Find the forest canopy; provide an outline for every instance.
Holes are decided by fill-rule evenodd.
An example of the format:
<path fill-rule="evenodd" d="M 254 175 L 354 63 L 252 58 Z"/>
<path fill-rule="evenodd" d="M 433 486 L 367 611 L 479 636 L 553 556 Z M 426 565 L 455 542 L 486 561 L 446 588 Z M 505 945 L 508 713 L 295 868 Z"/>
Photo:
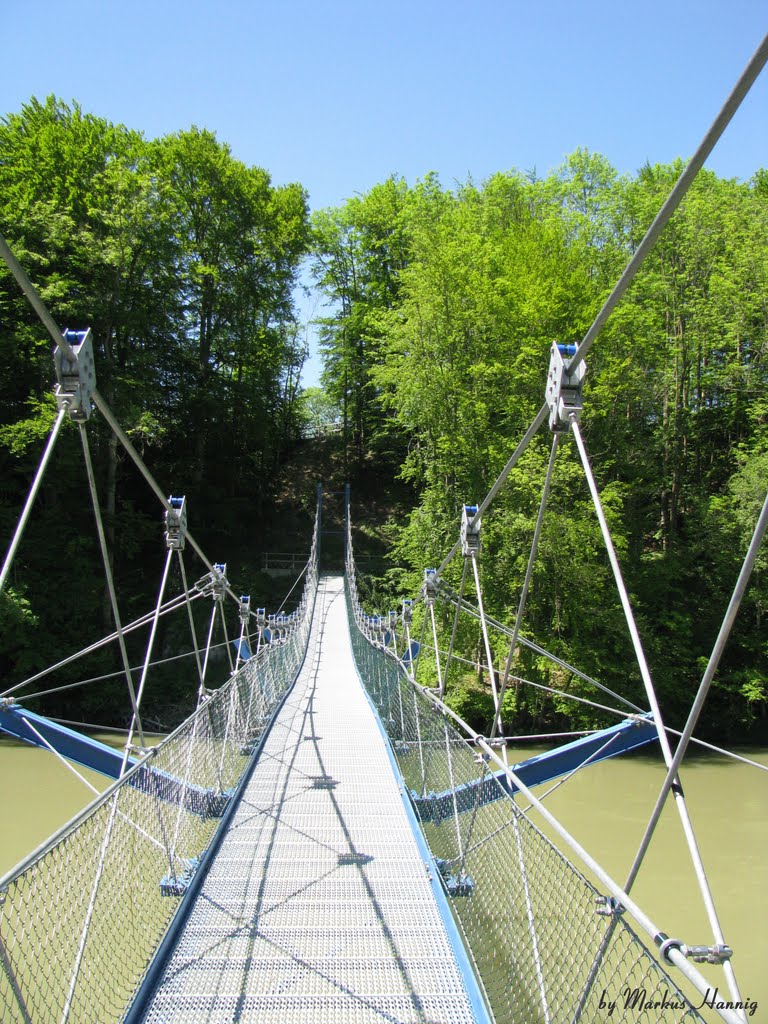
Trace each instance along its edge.
<path fill-rule="evenodd" d="M 433 175 L 412 186 L 394 176 L 340 208 L 314 214 L 315 277 L 331 304 L 321 327 L 326 357 L 325 387 L 341 408 L 351 458 L 392 461 L 415 490 L 415 506 L 394 536 L 401 572 L 389 574 L 403 592 L 419 590 L 423 568 L 439 564 L 458 536 L 461 505 L 482 500 L 542 404 L 551 341 L 574 343 L 582 338 L 684 166 L 646 166 L 633 176 L 619 176 L 604 157 L 579 150 L 545 179 L 513 171 L 446 190 Z M 768 466 L 768 173 L 760 171 L 746 184 L 703 171 L 589 355 L 582 426 L 659 690 L 673 719 L 679 720 L 694 695 L 765 494 Z M 645 702 L 589 495 L 569 440 L 562 445 L 523 630 L 528 636 L 640 704 Z M 537 438 L 485 518 L 482 560 L 484 601 L 498 619 L 512 623 L 521 589 L 549 452 L 547 436 Z M 764 555 L 751 584 L 709 708 L 709 729 L 735 734 L 765 719 L 768 675 L 763 613 L 768 596 Z M 565 710 L 565 703 L 524 688 L 511 695 L 506 721 L 516 732 L 556 723 L 561 713 L 585 727 L 595 724 L 594 712 Z M 524 677 L 578 694 L 583 684 L 521 647 L 514 670 Z M 462 638 L 464 653 L 480 662 L 479 625 Z M 488 699 L 476 717 L 478 728 L 488 727 Z M 456 586 L 461 567 L 453 566 L 445 577 Z M 493 658 L 502 665 L 507 654 L 502 643 Z"/>
<path fill-rule="evenodd" d="M 400 480 L 398 505 L 378 504 L 388 516 L 389 570 L 367 584 L 372 596 L 389 603 L 418 591 L 424 567 L 439 564 L 458 536 L 461 506 L 483 498 L 541 405 L 551 342 L 579 342 L 675 181 L 683 164 L 648 166 L 620 176 L 604 157 L 579 149 L 546 178 L 511 170 L 446 188 L 433 173 L 412 184 L 394 175 L 337 208 L 309 212 L 309 197 L 301 184 L 273 185 L 267 170 L 242 164 L 209 130 L 192 127 L 153 141 L 50 96 L 0 120 L 0 228 L 61 326 L 94 331 L 99 389 L 160 478 L 187 495 L 201 528 L 254 545 L 253 525 L 274 497 L 275 472 L 298 446 L 341 446 L 343 475 L 371 494 L 384 495 L 388 477 Z M 590 354 L 584 390 L 583 431 L 664 708 L 678 722 L 695 692 L 762 502 L 768 477 L 768 171 L 745 183 L 702 172 Z M 563 440 L 523 627 L 525 634 L 634 701 L 645 703 L 591 503 L 569 439 Z M 79 529 L 87 510 L 75 443 L 59 451 L 17 569 L 0 601 L 0 672 L 9 684 L 49 662 L 71 642 L 70 622 L 109 622 L 92 529 Z M 8 272 L 0 266 L 0 373 L 7 386 L 0 413 L 0 528 L 9 538 L 54 414 L 50 342 Z M 485 604 L 498 619 L 514 621 L 551 444 L 545 430 L 530 447 L 484 520 L 481 568 Z M 765 554 L 756 569 L 708 709 L 708 731 L 740 738 L 765 725 L 768 705 L 768 649 L 762 625 L 768 590 Z M 157 515 L 104 424 L 95 416 L 89 427 L 118 585 L 151 594 L 142 567 L 157 554 Z M 522 687 L 509 693 L 504 716 L 510 730 L 603 724 L 595 712 Z M 293 300 L 306 259 L 326 313 L 316 324 L 324 359 L 323 387 L 302 392 L 300 378 L 306 351 Z M 448 695 L 487 728 L 489 681 L 482 671 L 478 629 L 465 627 L 457 642 L 477 672 L 455 671 Z M 521 646 L 514 667 L 521 676 L 579 696 L 585 685 Z M 113 690 L 76 698 L 84 715 L 109 717 Z M 50 583 L 54 571 L 77 565 L 77 584 Z M 445 579 L 456 586 L 461 566 L 453 565 Z M 493 657 L 502 664 L 507 654 L 499 640 Z M 60 616 L 63 586 L 69 614 Z"/>
<path fill-rule="evenodd" d="M 308 197 L 300 184 L 274 186 L 266 170 L 241 163 L 210 131 L 193 127 L 153 141 L 50 96 L 44 103 L 35 99 L 0 121 L 0 229 L 62 328 L 93 330 L 98 388 L 162 484 L 187 497 L 195 530 L 205 545 L 212 536 L 225 551 L 233 537 L 240 541 L 271 494 L 271 474 L 301 430 L 300 375 L 306 352 L 293 307 L 293 292 L 309 240 Z M 88 625 L 95 635 L 113 629 L 75 430 L 69 429 L 58 449 L 8 588 L 0 598 L 0 675 L 10 684 L 69 650 Z M 51 341 L 5 266 L 0 265 L 0 377 L 6 385 L 0 412 L 0 528 L 9 539 L 55 413 Z M 162 543 L 159 508 L 100 416 L 93 416 L 88 427 L 117 584 L 145 609 L 154 598 L 158 543 Z M 84 700 L 83 715 L 110 718 L 110 701 L 124 701 L 125 683 L 100 688 L 97 697 L 69 695 L 68 718 Z"/>

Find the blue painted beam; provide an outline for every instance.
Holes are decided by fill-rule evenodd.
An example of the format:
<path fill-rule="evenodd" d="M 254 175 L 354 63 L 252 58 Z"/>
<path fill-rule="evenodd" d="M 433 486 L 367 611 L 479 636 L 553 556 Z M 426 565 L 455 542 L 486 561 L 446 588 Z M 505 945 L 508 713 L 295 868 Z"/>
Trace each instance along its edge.
<path fill-rule="evenodd" d="M 572 772 L 590 758 L 589 765 L 657 740 L 657 731 L 651 720 L 645 718 L 639 721 L 628 720 L 534 756 L 510 767 L 527 787 L 537 786 Z M 500 770 L 480 779 L 458 786 L 456 790 L 456 804 L 460 813 L 482 806 L 517 791 L 517 786 L 511 783 L 504 771 Z M 453 792 L 449 791 L 419 795 L 412 791 L 411 796 L 423 821 L 440 822 L 454 813 Z"/>
<path fill-rule="evenodd" d="M 0 703 L 0 731 L 43 749 L 50 749 L 44 740 L 58 753 L 67 759 L 112 779 L 119 779 L 123 758 L 122 751 L 37 714 L 15 703 Z M 154 795 L 166 802 L 177 804 L 182 800 L 187 811 L 205 817 L 220 817 L 231 794 L 190 784 L 150 764 L 148 770 L 138 772 L 129 779 L 129 784 L 135 788 Z M 137 758 L 128 757 L 127 769 L 137 765 Z"/>
<path fill-rule="evenodd" d="M 62 756 L 112 779 L 119 777 L 123 759 L 122 751 L 37 714 L 15 703 L 0 704 L 0 730 L 29 744 L 48 749 L 45 742 L 34 732 L 30 725 Z M 136 758 L 128 758 L 128 768 L 136 764 Z"/>

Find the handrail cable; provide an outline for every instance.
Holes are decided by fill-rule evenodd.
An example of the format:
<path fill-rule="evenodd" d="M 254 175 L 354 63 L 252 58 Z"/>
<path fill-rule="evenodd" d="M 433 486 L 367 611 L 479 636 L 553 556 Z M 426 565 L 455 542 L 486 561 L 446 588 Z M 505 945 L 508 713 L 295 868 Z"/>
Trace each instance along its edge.
<path fill-rule="evenodd" d="M 479 734 L 431 690 L 420 686 L 416 681 L 410 668 L 401 663 L 401 667 L 412 687 L 420 692 L 440 713 L 453 719 L 464 733 L 483 753 L 484 758 L 494 763 L 563 841 L 580 859 L 607 889 L 620 905 L 624 907 L 658 946 L 667 938 L 654 922 L 572 835 L 548 809 L 509 765 L 504 763 L 485 737 Z M 710 985 L 694 965 L 688 961 L 682 948 L 673 943 L 665 944 L 664 957 L 677 968 L 701 995 L 707 998 L 711 991 Z M 743 1024 L 741 1016 L 731 1009 L 718 1007 L 718 1013 L 729 1024 Z"/>
<path fill-rule="evenodd" d="M 536 810 L 612 894 L 632 915 L 645 932 L 654 938 L 662 934 L 655 924 L 635 902 L 613 879 L 605 870 L 542 803 L 510 766 L 506 765 L 485 739 L 468 725 L 459 715 L 441 701 L 434 692 L 420 687 L 425 696 L 443 713 L 451 717 L 463 730 L 506 775 Z M 702 976 L 677 947 L 671 946 L 666 951 L 665 955 L 700 993 L 706 997 L 712 991 Z M 731 1010 L 717 1008 L 722 1017 L 733 1024 L 743 1024 L 741 1017 Z M 413 685 L 417 685 L 410 676 L 406 673 Z"/>

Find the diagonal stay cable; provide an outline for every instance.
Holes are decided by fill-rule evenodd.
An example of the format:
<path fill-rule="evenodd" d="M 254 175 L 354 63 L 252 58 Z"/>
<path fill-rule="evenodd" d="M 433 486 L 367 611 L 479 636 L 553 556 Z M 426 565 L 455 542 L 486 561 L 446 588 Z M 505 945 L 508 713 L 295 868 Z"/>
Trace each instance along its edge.
<path fill-rule="evenodd" d="M 306 572 L 309 564 L 309 560 L 302 569 L 277 610 L 276 614 L 278 614 L 282 611 L 291 595 Z"/>
<path fill-rule="evenodd" d="M 56 443 L 61 426 L 68 412 L 69 402 L 65 401 L 59 411 L 51 431 L 37 471 L 29 492 L 28 497 L 19 519 L 16 530 L 10 544 L 0 575 L 0 592 L 3 590 L 26 526 L 29 517 Z"/>
<path fill-rule="evenodd" d="M 509 677 L 513 682 L 528 686 L 556 696 L 600 710 L 605 711 L 624 719 L 636 717 L 626 711 L 596 702 L 584 697 L 540 683 L 513 674 Z M 454 654 L 454 660 L 476 667 L 478 663 Z M 482 660 L 479 666 L 487 670 L 489 666 Z M 432 645 L 426 644 L 424 649 L 433 650 Z M 639 712 L 644 715 L 644 712 Z"/>
<path fill-rule="evenodd" d="M 79 428 L 84 460 L 103 564 L 118 641 L 128 690 L 141 746 L 145 746 L 142 722 L 140 717 L 136 693 L 134 686 L 117 600 L 111 564 L 103 524 L 86 428 L 84 422 L 79 422 Z"/>
<path fill-rule="evenodd" d="M 512 663 L 517 645 L 517 641 L 525 609 L 530 583 L 537 554 L 547 501 L 555 463 L 559 440 L 559 434 L 554 432 L 549 461 L 544 483 L 525 576 L 511 638 L 509 652 L 505 666 L 499 696 L 499 706 L 501 707 L 508 683 Z M 502 730 L 501 712 L 494 720 L 490 736 L 490 740 L 494 738 L 497 732 Z"/>
<path fill-rule="evenodd" d="M 653 810 L 629 875 L 628 884 L 632 884 L 645 854 L 669 793 L 673 786 L 681 763 L 702 709 L 748 584 L 751 573 L 768 524 L 768 494 L 760 514 L 733 593 L 727 609 L 711 655 L 693 704 Z"/>
<path fill-rule="evenodd" d="M 610 563 L 652 713 L 665 763 L 669 770 L 673 762 L 673 757 L 654 687 L 615 550 L 607 523 L 578 422 L 573 417 L 571 425 Z M 725 941 L 683 792 L 676 774 L 672 791 L 704 905 L 716 944 L 725 946 Z M 733 1000 L 742 1003 L 731 962 L 726 960 L 722 966 Z M 637 874 L 639 863 L 633 868 Z"/>
<path fill-rule="evenodd" d="M 20 702 L 36 699 L 56 693 L 117 678 L 123 675 L 123 669 L 57 686 L 41 691 L 36 691 L 19 695 L 15 699 Z M 151 668 L 192 657 L 195 653 L 193 649 L 180 654 L 152 660 L 149 666 Z M 130 666 L 132 674 L 141 670 L 142 664 Z M 214 645 L 214 649 L 225 646 L 221 643 Z"/>
<path fill-rule="evenodd" d="M 80 650 L 0 693 L 0 697 L 6 697 L 77 660 L 115 641 L 119 637 L 116 631 L 108 635 Z M 123 627 L 123 634 L 127 634 L 148 625 L 155 614 L 155 610 L 141 616 L 128 625 Z M 166 602 L 161 610 L 161 616 L 174 611 L 181 606 L 187 596 L 183 594 L 175 597 Z M 197 593 L 192 596 L 193 601 L 203 594 Z M 72 687 L 84 684 L 80 683 L 67 684 Z M 99 681 L 106 677 L 99 677 L 94 681 Z M 29 696 L 37 696 L 43 694 L 35 694 Z M 112 673 L 110 677 L 116 675 Z"/>
<path fill-rule="evenodd" d="M 637 713 L 645 714 L 645 709 L 634 703 L 552 653 L 521 635 L 518 635 L 518 642 L 551 661 L 562 668 L 622 703 Z M 505 636 L 512 637 L 512 629 L 486 613 L 486 621 Z M 479 620 L 479 611 L 467 603 L 465 598 L 463 609 L 467 614 Z M 455 595 L 449 594 L 446 599 L 451 603 L 456 603 Z"/>

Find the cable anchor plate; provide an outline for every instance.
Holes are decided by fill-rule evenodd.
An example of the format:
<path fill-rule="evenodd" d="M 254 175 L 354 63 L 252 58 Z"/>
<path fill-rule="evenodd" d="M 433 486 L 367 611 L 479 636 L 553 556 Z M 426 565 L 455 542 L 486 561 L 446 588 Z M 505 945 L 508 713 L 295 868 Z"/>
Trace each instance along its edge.
<path fill-rule="evenodd" d="M 481 548 L 480 532 L 481 528 L 481 519 L 477 516 L 478 506 L 465 504 L 462 508 L 461 532 L 460 533 L 462 553 L 465 558 L 479 553 Z"/>
<path fill-rule="evenodd" d="M 96 379 L 92 332 L 90 328 L 80 331 L 67 329 L 61 334 L 70 345 L 74 358 L 65 353 L 63 349 L 57 346 L 54 355 L 54 364 L 57 380 L 54 393 L 59 410 L 66 407 L 72 420 L 76 422 L 85 422 L 90 416 L 93 408 L 91 396 L 96 387 Z"/>
<path fill-rule="evenodd" d="M 576 346 L 553 342 L 550 354 L 550 361 L 545 394 L 545 398 L 550 410 L 549 426 L 553 433 L 564 433 L 568 431 L 572 420 L 579 422 L 583 407 L 582 396 L 582 385 L 587 366 L 583 359 L 571 373 L 566 360 L 576 354 Z"/>
<path fill-rule="evenodd" d="M 170 508 L 166 509 L 165 518 L 166 529 L 165 534 L 166 545 L 169 550 L 184 550 L 186 537 L 187 523 L 187 509 L 185 496 L 177 497 L 169 496 L 168 501 Z"/>

